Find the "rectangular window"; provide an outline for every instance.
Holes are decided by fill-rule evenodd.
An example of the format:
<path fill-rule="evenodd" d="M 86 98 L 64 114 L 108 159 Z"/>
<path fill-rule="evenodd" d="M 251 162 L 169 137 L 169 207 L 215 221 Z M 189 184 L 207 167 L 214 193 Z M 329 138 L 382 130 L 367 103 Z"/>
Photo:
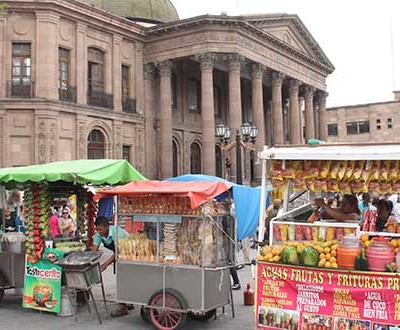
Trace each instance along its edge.
<path fill-rule="evenodd" d="M 388 118 L 387 121 L 388 129 L 392 129 L 392 118 Z"/>
<path fill-rule="evenodd" d="M 328 132 L 328 136 L 338 136 L 338 124 L 336 123 L 332 124 L 328 124 L 327 127 Z"/>
<path fill-rule="evenodd" d="M 392 118 L 388 118 L 387 120 L 388 124 L 391 123 L 392 123 Z"/>
<path fill-rule="evenodd" d="M 359 122 L 358 123 L 358 133 L 361 134 L 370 133 L 370 125 L 369 121 L 361 121 Z"/>
<path fill-rule="evenodd" d="M 130 97 L 130 67 L 126 65 L 122 65 L 121 71 L 122 79 L 122 100 L 125 101 Z"/>
<path fill-rule="evenodd" d="M 347 128 L 347 134 L 350 135 L 354 135 L 361 134 L 370 133 L 370 125 L 369 121 L 357 121 L 359 122 L 353 121 L 355 122 L 349 122 L 346 124 Z"/>
<path fill-rule="evenodd" d="M 189 111 L 198 112 L 200 112 L 200 85 L 198 81 L 194 79 L 190 79 L 188 83 L 188 101 Z"/>
<path fill-rule="evenodd" d="M 381 125 L 377 125 L 377 130 L 380 130 L 381 129 Z"/>
<path fill-rule="evenodd" d="M 31 94 L 32 89 L 31 88 L 31 43 L 12 43 L 12 69 L 11 96 L 29 97 L 33 96 Z"/>
<path fill-rule="evenodd" d="M 347 134 L 350 135 L 354 135 L 358 134 L 358 127 L 357 122 L 348 122 L 346 125 L 347 130 Z"/>
<path fill-rule="evenodd" d="M 388 129 L 392 129 L 392 124 L 388 124 Z"/>
<path fill-rule="evenodd" d="M 123 159 L 129 161 L 127 162 L 131 163 L 131 146 L 128 146 L 124 145 L 123 148 Z"/>
<path fill-rule="evenodd" d="M 70 51 L 66 49 L 62 48 L 59 48 L 59 53 L 58 74 L 58 89 L 63 91 L 67 91 L 70 83 L 69 80 L 70 72 L 69 74 L 70 68 Z"/>
<path fill-rule="evenodd" d="M 379 124 L 381 123 L 381 119 L 376 119 L 376 123 Z"/>
<path fill-rule="evenodd" d="M 88 53 L 88 84 L 89 92 L 94 95 L 100 95 L 104 93 L 104 65 L 105 61 L 104 57 L 105 57 L 103 52 L 99 50 L 93 48 L 89 48 Z"/>

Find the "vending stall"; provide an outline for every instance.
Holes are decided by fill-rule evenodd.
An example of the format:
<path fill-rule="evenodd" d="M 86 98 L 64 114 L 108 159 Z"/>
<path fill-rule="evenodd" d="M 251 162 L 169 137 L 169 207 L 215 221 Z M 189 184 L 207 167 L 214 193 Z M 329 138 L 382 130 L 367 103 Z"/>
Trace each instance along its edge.
<path fill-rule="evenodd" d="M 0 237 L 2 248 L 0 252 L 0 301 L 2 300 L 5 290 L 11 288 L 23 288 L 25 283 L 24 307 L 40 309 L 55 312 L 59 311 L 60 294 L 59 289 L 62 277 L 57 275 L 58 288 L 52 297 L 57 297 L 57 305 L 48 304 L 49 308 L 43 303 L 31 298 L 35 295 L 33 286 L 28 285 L 24 274 L 34 281 L 43 266 L 44 270 L 58 268 L 56 264 L 51 264 L 46 251 L 46 241 L 55 247 L 68 252 L 75 250 L 82 250 L 91 245 L 91 240 L 94 233 L 94 219 L 97 207 L 93 200 L 93 194 L 86 185 L 114 185 L 121 184 L 135 180 L 144 180 L 146 179 L 125 160 L 103 159 L 105 160 L 81 160 L 54 162 L 47 164 L 0 169 L 0 184 L 8 189 L 18 189 L 23 191 L 23 209 L 25 234 L 17 233 L 7 233 Z M 66 242 L 50 235 L 49 221 L 52 213 L 52 206 L 62 198 L 67 198 L 72 195 L 76 195 L 76 232 Z M 24 270 L 28 267 L 36 271 L 27 274 Z M 52 259 L 55 254 L 51 253 Z"/>
<path fill-rule="evenodd" d="M 330 145 L 326 144 L 310 146 L 280 146 L 264 149 L 259 155 L 263 168 L 261 206 L 266 202 L 263 193 L 268 185 L 285 191 L 285 208 L 282 215 L 265 224 L 265 212 L 260 211 L 259 228 L 265 228 L 269 238 L 268 242 L 259 249 L 257 276 L 257 290 L 256 329 L 340 329 L 390 330 L 398 329 L 400 322 L 400 274 L 396 272 L 396 254 L 400 262 L 399 246 L 400 242 L 400 226 L 390 216 L 383 230 L 377 231 L 375 224 L 382 211 L 371 208 L 367 210 L 356 220 L 353 216 L 339 221 L 322 215 L 326 208 L 320 209 L 312 203 L 313 198 L 325 198 L 332 194 L 351 195 L 350 200 L 358 193 L 375 192 L 382 194 L 400 192 L 400 144 L 386 144 Z M 290 209 L 288 201 L 304 190 L 311 199 L 302 206 Z M 264 230 L 259 232 L 259 241 L 263 242 Z"/>
<path fill-rule="evenodd" d="M 141 315 L 144 320 L 149 321 L 158 329 L 176 329 L 182 327 L 188 315 L 196 319 L 206 320 L 215 315 L 216 308 L 233 304 L 229 268 L 234 265 L 234 255 L 235 223 L 230 214 L 231 198 L 228 192 L 232 185 L 221 182 L 188 182 L 142 181 L 128 184 L 111 190 L 101 191 L 94 197 L 116 196 L 118 208 L 115 224 L 124 229 L 133 228 L 132 223 L 141 223 L 142 229 L 136 233 L 132 232 L 125 237 L 118 237 L 116 253 L 117 263 L 117 301 L 142 305 Z"/>

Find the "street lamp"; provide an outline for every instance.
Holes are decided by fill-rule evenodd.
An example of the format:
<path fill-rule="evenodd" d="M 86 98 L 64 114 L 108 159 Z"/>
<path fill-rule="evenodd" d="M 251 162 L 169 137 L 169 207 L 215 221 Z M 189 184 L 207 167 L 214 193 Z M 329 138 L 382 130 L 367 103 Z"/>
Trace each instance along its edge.
<path fill-rule="evenodd" d="M 255 142 L 256 138 L 258 134 L 258 130 L 256 126 L 249 123 L 243 123 L 239 129 L 237 129 L 235 141 L 229 143 L 231 135 L 231 131 L 229 127 L 228 127 L 223 124 L 218 124 L 215 129 L 215 136 L 219 138 L 221 142 L 224 146 L 222 147 L 224 151 L 228 151 L 235 147 L 236 147 L 236 181 L 239 185 L 243 183 L 242 176 L 242 147 L 246 149 L 254 150 L 253 146 Z M 252 145 L 248 145 L 249 140 Z"/>

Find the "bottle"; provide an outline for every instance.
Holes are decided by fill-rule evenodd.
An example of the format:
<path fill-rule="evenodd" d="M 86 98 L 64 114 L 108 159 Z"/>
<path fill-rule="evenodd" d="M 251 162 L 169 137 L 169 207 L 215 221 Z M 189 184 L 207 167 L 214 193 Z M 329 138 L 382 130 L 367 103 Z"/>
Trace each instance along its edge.
<path fill-rule="evenodd" d="M 250 287 L 250 283 L 248 283 L 247 286 L 246 290 L 244 292 L 244 305 L 247 306 L 253 306 L 254 304 L 254 292 Z"/>

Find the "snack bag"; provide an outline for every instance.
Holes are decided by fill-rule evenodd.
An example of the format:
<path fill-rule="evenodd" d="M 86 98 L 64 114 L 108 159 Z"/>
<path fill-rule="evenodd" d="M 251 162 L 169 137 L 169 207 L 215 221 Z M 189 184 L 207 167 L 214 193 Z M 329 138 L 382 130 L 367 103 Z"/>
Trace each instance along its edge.
<path fill-rule="evenodd" d="M 320 170 L 321 161 L 319 160 L 306 160 L 305 163 L 305 171 L 304 175 L 305 179 L 312 179 L 317 178 L 318 174 Z"/>
<path fill-rule="evenodd" d="M 369 180 L 371 181 L 375 181 L 379 180 L 380 174 L 381 161 L 379 160 L 374 160 L 373 162 L 372 160 L 371 166 Z"/>
<path fill-rule="evenodd" d="M 351 194 L 351 190 L 350 183 L 346 181 L 341 181 L 343 182 L 339 182 L 339 188 L 340 192 L 342 192 L 344 194 Z"/>
<path fill-rule="evenodd" d="M 358 181 L 360 180 L 365 166 L 366 161 L 362 160 L 357 160 L 355 163 L 353 174 L 353 180 Z"/>
<path fill-rule="evenodd" d="M 306 180 L 307 189 L 311 191 L 316 191 L 315 188 L 315 180 L 313 179 L 309 179 L 311 180 Z"/>
<path fill-rule="evenodd" d="M 281 232 L 279 226 L 280 225 L 274 224 L 273 227 L 273 234 L 274 242 L 282 240 L 281 239 Z"/>
<path fill-rule="evenodd" d="M 273 160 L 272 163 L 271 170 L 270 168 L 269 176 L 273 179 L 282 181 L 283 180 L 282 173 L 282 169 L 281 162 L 277 160 Z"/>
<path fill-rule="evenodd" d="M 345 174 L 344 180 L 349 181 L 352 179 L 353 174 L 355 166 L 355 161 L 353 160 L 351 160 L 347 162 L 347 166 Z"/>
<path fill-rule="evenodd" d="M 314 187 L 315 191 L 319 191 L 326 192 L 328 191 L 327 186 L 326 180 L 322 179 L 318 180 L 315 180 L 314 185 Z"/>
<path fill-rule="evenodd" d="M 395 160 L 392 160 L 391 162 L 389 171 L 388 176 L 388 181 L 392 182 L 396 182 L 398 178 L 399 161 Z"/>
<path fill-rule="evenodd" d="M 305 180 L 303 176 L 296 176 L 294 180 L 293 189 L 294 190 L 307 190 L 307 185 Z"/>
<path fill-rule="evenodd" d="M 347 160 L 343 160 L 342 162 L 341 160 L 339 167 L 340 165 L 337 177 L 338 180 L 341 181 L 345 178 L 346 171 L 347 169 L 347 165 L 348 161 Z"/>
<path fill-rule="evenodd" d="M 272 184 L 274 188 L 274 189 L 279 190 L 284 188 L 285 184 L 285 182 L 281 180 L 279 180 L 275 178 L 272 179 Z"/>
<path fill-rule="evenodd" d="M 305 240 L 310 241 L 312 240 L 312 228 L 309 226 L 302 226 L 303 234 Z"/>
<path fill-rule="evenodd" d="M 295 176 L 295 169 L 293 167 L 293 162 L 291 161 L 285 161 L 285 167 L 286 168 L 282 169 L 282 177 L 285 179 L 293 179 Z"/>
<path fill-rule="evenodd" d="M 390 160 L 385 160 L 381 162 L 381 165 L 380 172 L 378 180 L 383 182 L 387 182 L 388 181 L 388 177 L 390 168 L 391 162 Z"/>
<path fill-rule="evenodd" d="M 339 189 L 339 185 L 337 181 L 338 180 L 332 179 L 331 179 L 327 181 L 327 191 L 330 192 L 337 192 L 341 191 Z"/>
<path fill-rule="evenodd" d="M 330 171 L 332 161 L 330 160 L 325 160 L 321 162 L 321 169 L 318 176 L 319 179 L 323 179 L 327 178 L 328 175 Z"/>
<path fill-rule="evenodd" d="M 360 181 L 367 182 L 370 178 L 371 173 L 372 161 L 368 161 L 370 160 L 366 161 L 365 166 L 362 172 L 362 174 L 360 178 Z"/>
<path fill-rule="evenodd" d="M 392 191 L 395 193 L 399 193 L 400 191 L 400 180 L 397 181 L 392 184 Z"/>
<path fill-rule="evenodd" d="M 303 229 L 301 225 L 295 225 L 295 240 L 298 241 L 302 241 L 304 236 L 303 233 Z"/>
<path fill-rule="evenodd" d="M 381 191 L 380 187 L 380 183 L 377 181 L 370 181 L 369 184 L 369 191 L 372 192 L 379 192 Z"/>
<path fill-rule="evenodd" d="M 340 161 L 335 160 L 331 162 L 331 166 L 330 171 L 328 177 L 331 179 L 337 179 L 339 170 L 340 168 Z"/>

